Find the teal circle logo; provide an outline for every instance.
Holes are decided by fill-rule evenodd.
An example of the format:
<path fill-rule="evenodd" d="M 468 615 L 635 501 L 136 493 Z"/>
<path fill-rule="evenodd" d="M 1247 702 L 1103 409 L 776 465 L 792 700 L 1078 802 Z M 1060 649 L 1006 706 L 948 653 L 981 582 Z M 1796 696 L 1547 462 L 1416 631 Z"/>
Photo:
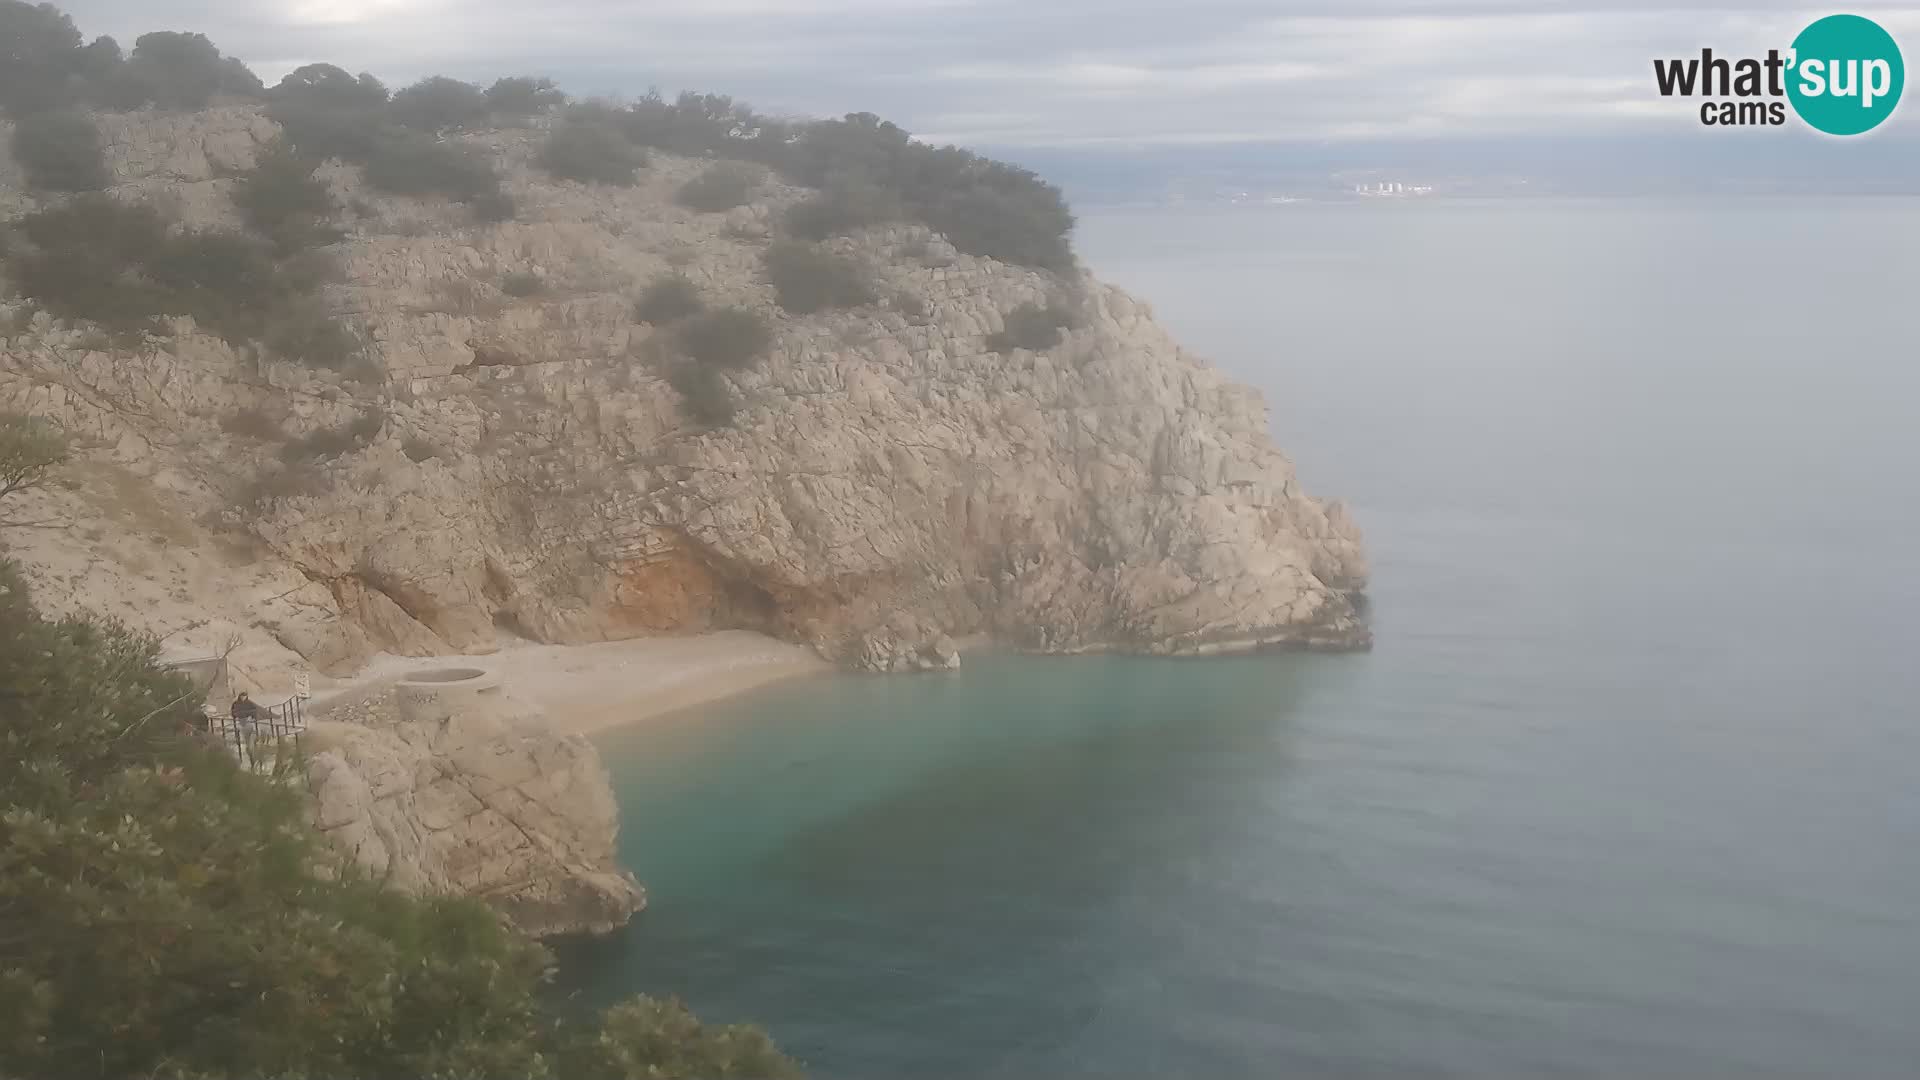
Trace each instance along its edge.
<path fill-rule="evenodd" d="M 1893 37 L 1871 19 L 1849 14 L 1826 16 L 1807 26 L 1793 41 L 1787 95 L 1796 113 L 1810 126 L 1829 135 L 1859 135 L 1883 123 L 1895 110 L 1904 87 L 1904 63 Z"/>

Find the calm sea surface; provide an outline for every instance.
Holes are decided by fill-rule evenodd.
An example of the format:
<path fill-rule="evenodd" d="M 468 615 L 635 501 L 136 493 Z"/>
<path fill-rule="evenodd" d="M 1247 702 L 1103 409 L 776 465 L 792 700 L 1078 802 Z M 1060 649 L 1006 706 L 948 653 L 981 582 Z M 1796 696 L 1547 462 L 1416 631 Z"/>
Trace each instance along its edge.
<path fill-rule="evenodd" d="M 1268 393 L 1275 433 L 1313 492 L 1348 497 L 1370 539 L 1377 649 L 1369 655 L 1180 660 L 971 656 L 960 676 L 802 682 L 602 741 L 622 797 L 624 858 L 652 888 L 653 906 L 622 936 L 564 953 L 565 979 L 588 1002 L 631 991 L 677 992 L 710 1019 L 758 1019 L 821 1077 L 1912 1076 L 1920 1072 L 1920 277 L 1920 202 L 1341 204 L 1087 214 L 1080 247 L 1098 272 L 1146 297 L 1185 343 Z"/>

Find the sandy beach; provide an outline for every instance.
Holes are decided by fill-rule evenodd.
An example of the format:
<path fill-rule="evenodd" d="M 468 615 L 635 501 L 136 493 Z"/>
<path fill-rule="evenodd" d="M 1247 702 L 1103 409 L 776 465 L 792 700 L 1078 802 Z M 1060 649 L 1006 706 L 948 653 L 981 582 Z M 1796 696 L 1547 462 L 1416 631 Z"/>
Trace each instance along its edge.
<path fill-rule="evenodd" d="M 376 692 L 404 672 L 441 667 L 472 666 L 499 673 L 510 693 L 542 707 L 559 729 L 571 733 L 588 734 L 721 699 L 781 680 L 835 670 L 810 650 L 749 631 L 724 631 L 691 636 L 648 638 L 574 646 L 523 644 L 480 655 L 415 658 L 380 656 L 359 674 L 316 693 L 309 707 L 315 714 Z"/>

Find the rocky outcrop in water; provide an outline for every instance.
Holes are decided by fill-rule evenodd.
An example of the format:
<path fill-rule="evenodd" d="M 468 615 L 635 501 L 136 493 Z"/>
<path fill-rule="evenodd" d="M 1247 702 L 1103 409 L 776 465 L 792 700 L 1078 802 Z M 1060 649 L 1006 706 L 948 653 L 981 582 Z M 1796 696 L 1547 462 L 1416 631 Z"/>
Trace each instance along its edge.
<path fill-rule="evenodd" d="M 99 483 L 44 498 L 73 528 L 60 537 L 30 537 L 19 554 L 33 572 L 80 581 L 70 602 L 100 605 L 185 642 L 240 640 L 243 667 L 351 672 L 376 650 L 418 655 L 489 650 L 501 632 L 561 643 L 734 626 L 768 631 L 865 670 L 936 670 L 957 662 L 952 639 L 984 635 L 1028 650 L 1193 653 L 1268 646 L 1361 647 L 1369 635 L 1351 600 L 1367 577 L 1357 529 L 1342 507 L 1308 497 L 1270 438 L 1262 399 L 1177 347 L 1138 300 L 1085 276 L 1065 278 L 962 254 L 921 226 L 880 227 L 832 244 L 867 268 L 880 302 L 800 317 L 782 313 L 759 269 L 772 220 L 804 192 L 767 181 L 751 205 L 712 215 L 677 207 L 671 194 L 703 165 L 658 154 L 631 190 L 552 181 L 532 166 L 536 133 L 506 130 L 468 137 L 494 155 L 518 206 L 517 221 L 482 226 L 463 207 L 373 193 L 350 165 L 323 169 L 348 213 L 349 238 L 334 247 L 346 272 L 328 298 L 376 357 L 385 377 L 367 382 L 265 359 L 178 319 L 164 333 L 119 341 L 14 304 L 0 313 L 0 406 L 52 416 L 80 438 Z M 274 127 L 251 107 L 182 115 L 139 114 L 102 120 L 122 196 L 170 199 L 197 225 L 233 220 L 223 187 Z M 778 331 L 766 360 L 728 378 L 739 408 L 732 427 L 710 431 L 687 421 L 650 326 L 633 318 L 633 297 L 668 270 L 693 279 L 709 301 L 765 312 Z M 1043 351 L 988 347 L 1016 306 L 1053 300 L 1075 306 L 1080 324 Z M 358 422 L 363 435 L 345 452 L 282 466 L 280 442 Z"/>
<path fill-rule="evenodd" d="M 465 895 L 486 901 L 519 929 L 536 936 L 607 931 L 624 924 L 645 902 L 644 890 L 616 864 L 617 808 L 606 772 L 594 748 L 583 737 L 562 735 L 539 710 L 510 696 L 490 675 L 458 671 L 456 684 L 404 680 L 366 701 L 334 709 L 307 732 L 307 781 L 315 823 L 330 845 L 375 879 L 414 895 Z"/>

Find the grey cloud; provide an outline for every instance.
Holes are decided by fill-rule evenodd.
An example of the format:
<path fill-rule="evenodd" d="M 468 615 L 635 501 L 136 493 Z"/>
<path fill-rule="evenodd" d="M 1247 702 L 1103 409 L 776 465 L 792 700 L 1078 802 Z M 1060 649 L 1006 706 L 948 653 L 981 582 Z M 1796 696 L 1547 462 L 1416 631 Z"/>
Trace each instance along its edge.
<path fill-rule="evenodd" d="M 1729 52 L 1784 44 L 1807 16 L 1790 0 L 1664 3 L 1657 0 L 1313 0 L 1280 4 L 1250 0 L 796 0 L 655 0 L 645 5 L 604 0 L 528 4 L 486 0 L 283 0 L 270 4 L 217 0 L 81 0 L 68 6 L 86 33 L 112 33 L 126 44 L 144 29 L 199 29 L 271 78 L 299 63 L 325 59 L 399 84 L 432 72 L 479 80 L 518 71 L 550 74 L 578 94 L 633 94 L 654 86 L 730 92 L 771 111 L 824 115 L 867 109 L 932 136 L 993 145 L 1154 144 L 1359 136 L 1684 129 L 1692 114 L 1653 95 L 1649 61 L 1710 45 Z M 1920 37 L 1920 8 L 1866 9 L 1908 40 Z M 1911 106 L 1897 127 L 1915 131 Z"/>

